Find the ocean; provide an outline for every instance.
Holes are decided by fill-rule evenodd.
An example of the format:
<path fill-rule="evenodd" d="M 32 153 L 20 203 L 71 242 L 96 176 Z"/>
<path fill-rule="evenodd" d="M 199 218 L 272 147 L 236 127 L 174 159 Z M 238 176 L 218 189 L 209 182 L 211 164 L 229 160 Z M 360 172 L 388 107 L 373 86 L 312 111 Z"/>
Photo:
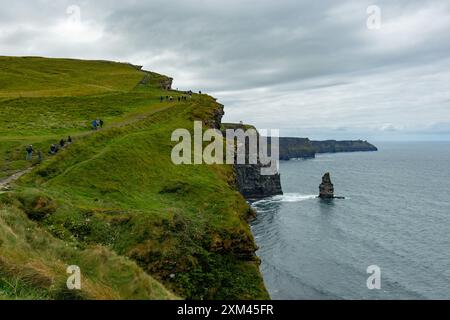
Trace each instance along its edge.
<path fill-rule="evenodd" d="M 378 143 L 379 152 L 342 153 L 317 155 L 317 159 L 283 161 L 279 164 L 284 195 L 253 202 L 252 206 L 257 210 L 257 217 L 251 227 L 259 248 L 257 255 L 262 259 L 261 270 L 272 299 L 450 299 L 450 142 L 407 142 L 403 143 Z M 343 200 L 324 201 L 316 198 L 322 175 L 330 171 L 336 195 L 347 197 Z M 379 266 L 381 288 L 369 290 L 367 284 L 369 266 Z"/>

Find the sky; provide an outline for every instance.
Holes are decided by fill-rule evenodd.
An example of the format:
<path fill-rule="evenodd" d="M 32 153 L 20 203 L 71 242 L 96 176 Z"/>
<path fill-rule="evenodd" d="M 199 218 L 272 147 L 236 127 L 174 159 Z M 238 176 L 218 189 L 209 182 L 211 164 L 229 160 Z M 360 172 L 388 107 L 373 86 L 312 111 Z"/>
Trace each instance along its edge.
<path fill-rule="evenodd" d="M 147 69 L 174 77 L 174 88 L 200 90 L 215 96 L 226 107 L 224 121 L 251 123 L 262 129 L 279 129 L 282 136 L 309 137 L 313 139 L 367 139 L 372 141 L 395 140 L 450 140 L 450 2 L 446 0 L 425 1 L 411 0 L 354 1 L 340 0 L 303 1 L 277 0 L 168 0 L 76 1 L 22 0 L 8 1 L 0 0 L 0 55 L 62 57 L 122 61 L 142 65 Z"/>

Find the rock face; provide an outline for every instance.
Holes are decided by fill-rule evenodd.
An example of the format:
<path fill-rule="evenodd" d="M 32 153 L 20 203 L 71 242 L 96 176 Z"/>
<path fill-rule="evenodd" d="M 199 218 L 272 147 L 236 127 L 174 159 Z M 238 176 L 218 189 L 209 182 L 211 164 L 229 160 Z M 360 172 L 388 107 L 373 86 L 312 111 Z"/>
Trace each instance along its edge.
<path fill-rule="evenodd" d="M 311 142 L 308 138 L 279 138 L 279 148 L 280 160 L 287 160 L 301 158 L 307 159 L 308 158 L 314 158 L 316 153 L 314 148 Z"/>
<path fill-rule="evenodd" d="M 243 196 L 247 199 L 256 199 L 278 195 L 282 195 L 283 193 L 279 174 L 267 176 L 261 175 L 261 170 L 262 164 L 256 165 L 235 165 L 236 179 L 237 185 L 239 190 Z"/>
<path fill-rule="evenodd" d="M 326 173 L 322 178 L 322 182 L 319 187 L 319 192 L 320 190 L 319 197 L 319 198 L 324 199 L 333 199 L 334 197 L 334 187 L 331 181 L 330 174 L 331 173 Z"/>
<path fill-rule="evenodd" d="M 241 194 L 247 199 L 258 199 L 278 195 L 282 195 L 283 193 L 281 185 L 280 174 L 270 175 L 261 175 L 261 169 L 264 166 L 258 160 L 257 164 L 236 164 L 234 165 L 236 177 L 236 185 Z M 224 124 L 221 129 L 233 129 L 235 130 L 240 129 L 244 130 L 256 128 L 242 124 Z M 246 163 L 248 163 L 249 154 L 248 153 L 248 141 L 246 141 Z"/>
<path fill-rule="evenodd" d="M 343 141 L 329 140 L 324 141 L 311 141 L 316 153 L 327 153 L 350 152 L 361 152 L 378 151 L 378 148 L 366 141 L 360 140 L 351 140 Z"/>
<path fill-rule="evenodd" d="M 355 152 L 368 151 L 377 151 L 378 149 L 373 145 L 366 141 L 361 140 L 345 141 L 328 140 L 326 141 L 312 141 L 307 138 L 298 138 L 280 137 L 279 142 L 279 150 L 280 160 L 288 160 L 298 158 L 314 158 L 319 153 Z"/>

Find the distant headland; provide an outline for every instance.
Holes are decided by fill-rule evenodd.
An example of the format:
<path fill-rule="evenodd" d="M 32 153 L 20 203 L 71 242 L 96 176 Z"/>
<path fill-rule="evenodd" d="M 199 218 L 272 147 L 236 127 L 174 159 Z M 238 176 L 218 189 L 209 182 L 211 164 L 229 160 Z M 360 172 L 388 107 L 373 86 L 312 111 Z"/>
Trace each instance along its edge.
<path fill-rule="evenodd" d="M 317 154 L 324 153 L 355 152 L 378 151 L 377 147 L 367 141 L 361 140 L 354 140 L 338 141 L 334 140 L 318 141 L 313 141 L 307 138 L 283 137 L 279 137 L 279 155 L 281 160 L 287 160 L 299 158 L 314 158 Z"/>

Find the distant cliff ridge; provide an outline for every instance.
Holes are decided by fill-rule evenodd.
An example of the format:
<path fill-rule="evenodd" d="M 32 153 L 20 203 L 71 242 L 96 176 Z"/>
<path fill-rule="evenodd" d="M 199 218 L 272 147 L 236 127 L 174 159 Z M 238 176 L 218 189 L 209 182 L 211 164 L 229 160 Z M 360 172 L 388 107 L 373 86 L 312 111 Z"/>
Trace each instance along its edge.
<path fill-rule="evenodd" d="M 366 141 L 361 140 L 349 141 L 344 141 L 328 140 L 326 141 L 311 141 L 316 153 L 325 153 L 348 152 L 372 151 L 378 151 L 378 148 Z"/>
<path fill-rule="evenodd" d="M 366 151 L 377 151 L 378 148 L 366 141 L 361 140 L 347 141 L 325 140 L 327 141 L 312 141 L 306 138 L 279 137 L 279 148 L 280 160 L 286 160 L 298 158 L 314 158 L 316 154 L 321 153 L 353 152 Z"/>

